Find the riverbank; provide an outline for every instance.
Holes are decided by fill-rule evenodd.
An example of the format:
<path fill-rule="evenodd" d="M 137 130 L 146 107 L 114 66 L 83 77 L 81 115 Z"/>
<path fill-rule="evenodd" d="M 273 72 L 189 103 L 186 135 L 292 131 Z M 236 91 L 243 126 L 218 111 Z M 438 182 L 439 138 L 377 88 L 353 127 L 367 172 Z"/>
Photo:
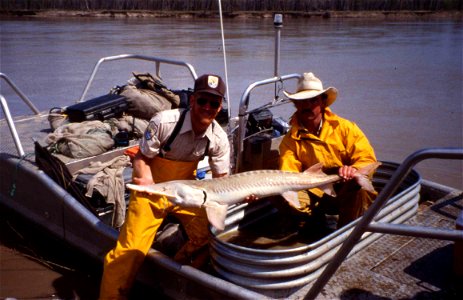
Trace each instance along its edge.
<path fill-rule="evenodd" d="M 45 10 L 14 10 L 6 11 L 0 11 L 0 16 L 15 17 L 54 18 L 66 17 L 67 18 L 73 17 L 77 18 L 81 17 L 92 18 L 214 18 L 218 17 L 218 12 L 210 11 L 159 11 L 137 10 Z M 314 11 L 308 12 L 292 11 L 282 13 L 285 18 L 367 18 L 382 19 L 386 18 L 401 19 L 428 18 L 453 19 L 462 19 L 463 16 L 462 11 L 432 11 L 418 10 L 414 11 L 406 10 L 400 11 Z M 223 16 L 227 18 L 273 18 L 274 12 L 248 11 L 237 11 L 235 12 L 223 12 Z"/>

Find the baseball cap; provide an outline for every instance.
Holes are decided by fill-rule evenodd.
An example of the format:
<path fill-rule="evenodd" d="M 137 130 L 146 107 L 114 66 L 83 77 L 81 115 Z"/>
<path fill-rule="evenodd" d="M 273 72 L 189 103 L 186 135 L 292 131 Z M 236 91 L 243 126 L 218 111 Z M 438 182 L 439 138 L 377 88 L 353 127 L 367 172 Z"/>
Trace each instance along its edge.
<path fill-rule="evenodd" d="M 226 91 L 226 87 L 224 82 L 221 77 L 216 75 L 210 74 L 204 74 L 196 79 L 195 81 L 194 88 L 194 92 L 208 93 L 216 95 L 222 97 L 224 97 Z"/>

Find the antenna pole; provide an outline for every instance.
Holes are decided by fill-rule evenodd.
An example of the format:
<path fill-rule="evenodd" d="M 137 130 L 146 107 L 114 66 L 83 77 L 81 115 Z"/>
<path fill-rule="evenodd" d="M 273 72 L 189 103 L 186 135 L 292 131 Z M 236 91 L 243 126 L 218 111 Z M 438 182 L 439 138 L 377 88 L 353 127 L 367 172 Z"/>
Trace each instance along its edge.
<path fill-rule="evenodd" d="M 277 77 L 279 76 L 280 53 L 281 28 L 283 27 L 283 18 L 282 14 L 275 14 L 274 17 L 275 37 L 275 55 L 274 76 Z"/>
<path fill-rule="evenodd" d="M 231 105 L 229 93 L 230 87 L 229 89 L 228 76 L 227 62 L 226 58 L 225 39 L 224 35 L 223 18 L 222 7 L 221 0 L 218 0 L 219 11 L 220 19 L 221 30 L 222 42 L 223 56 L 224 62 L 225 82 L 227 87 L 226 92 L 227 106 L 228 120 L 230 120 L 231 116 Z"/>
<path fill-rule="evenodd" d="M 281 30 L 283 26 L 283 18 L 282 14 L 275 14 L 274 17 L 275 39 L 275 48 L 274 69 L 274 76 L 279 78 L 280 52 Z M 278 98 L 278 82 L 275 82 L 274 93 L 274 100 L 275 102 Z"/>

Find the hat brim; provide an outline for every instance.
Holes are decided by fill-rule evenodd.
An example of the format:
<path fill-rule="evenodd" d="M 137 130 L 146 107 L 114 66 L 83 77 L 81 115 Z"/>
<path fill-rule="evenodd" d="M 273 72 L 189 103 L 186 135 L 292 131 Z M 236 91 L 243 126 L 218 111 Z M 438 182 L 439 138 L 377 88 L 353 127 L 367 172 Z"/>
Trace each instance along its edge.
<path fill-rule="evenodd" d="M 305 90 L 292 94 L 285 91 L 283 91 L 284 95 L 290 99 L 291 100 L 304 100 L 308 99 L 313 98 L 322 94 L 326 92 L 327 96 L 326 106 L 329 106 L 334 103 L 337 97 L 338 92 L 336 88 L 332 87 L 328 87 L 327 89 L 321 91 L 319 90 Z"/>

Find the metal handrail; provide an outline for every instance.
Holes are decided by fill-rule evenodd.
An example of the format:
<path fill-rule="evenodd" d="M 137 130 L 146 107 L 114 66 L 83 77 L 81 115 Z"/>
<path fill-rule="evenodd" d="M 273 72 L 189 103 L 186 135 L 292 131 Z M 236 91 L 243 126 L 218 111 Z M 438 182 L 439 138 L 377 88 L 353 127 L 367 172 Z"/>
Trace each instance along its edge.
<path fill-rule="evenodd" d="M 142 60 L 151 61 L 156 63 L 156 75 L 160 78 L 160 67 L 161 63 L 183 66 L 187 68 L 194 79 L 198 78 L 196 72 L 192 65 L 186 62 L 167 59 L 156 57 L 146 56 L 142 55 L 126 54 L 122 54 L 120 55 L 105 57 L 101 58 L 96 64 L 87 83 L 81 96 L 77 102 L 81 102 L 85 100 L 84 99 L 90 87 L 99 68 L 102 63 L 111 61 L 129 59 L 137 59 Z"/>
<path fill-rule="evenodd" d="M 9 110 L 6 99 L 1 95 L 0 94 L 0 99 L 1 105 L 5 115 L 9 129 L 14 141 L 17 150 L 20 157 L 23 157 L 25 154 L 21 143 L 12 117 Z"/>
<path fill-rule="evenodd" d="M 274 77 L 259 81 L 253 83 L 248 86 L 242 95 L 240 100 L 239 109 L 238 121 L 237 138 L 238 143 L 237 146 L 235 168 L 236 172 L 240 170 L 242 157 L 243 153 L 243 147 L 246 127 L 247 115 L 253 111 L 248 111 L 250 96 L 251 91 L 257 87 L 270 84 L 274 84 L 280 82 L 292 79 L 299 79 L 302 75 L 295 73 L 278 77 Z M 274 106 L 277 103 L 273 103 Z"/>
<path fill-rule="evenodd" d="M 39 116 L 40 112 L 28 97 L 13 83 L 11 79 L 9 79 L 7 75 L 3 73 L 0 73 L 0 78 L 4 79 L 16 93 L 29 107 L 37 116 L 38 114 Z"/>
<path fill-rule="evenodd" d="M 304 299 L 313 299 L 317 296 L 333 275 L 348 255 L 365 231 L 402 234 L 406 235 L 433 238 L 451 240 L 463 240 L 463 230 L 452 230 L 452 235 L 446 231 L 432 230 L 428 229 L 424 232 L 417 227 L 406 230 L 402 227 L 395 227 L 398 225 L 374 224 L 370 224 L 375 216 L 381 209 L 389 198 L 397 189 L 400 184 L 416 164 L 423 160 L 432 158 L 445 159 L 456 159 L 463 160 L 463 148 L 430 148 L 417 151 L 407 157 L 395 172 L 390 180 L 367 211 L 333 258 L 326 267 L 322 273 L 314 283 L 306 295 Z"/>
<path fill-rule="evenodd" d="M 6 98 L 2 95 L 0 95 L 0 103 L 3 111 L 11 134 L 17 150 L 20 157 L 24 157 L 25 155 L 23 148 L 12 117 L 10 111 Z M 13 90 L 36 115 L 40 115 L 40 112 L 32 102 L 13 82 L 6 74 L 0 72 L 0 78 L 4 79 L 5 81 Z"/>
<path fill-rule="evenodd" d="M 445 229 L 432 228 L 423 226 L 418 226 L 402 224 L 373 223 L 368 225 L 368 231 L 379 233 L 391 234 L 408 236 L 426 238 L 455 241 L 458 240 L 463 240 L 463 231 L 459 230 Z"/>

